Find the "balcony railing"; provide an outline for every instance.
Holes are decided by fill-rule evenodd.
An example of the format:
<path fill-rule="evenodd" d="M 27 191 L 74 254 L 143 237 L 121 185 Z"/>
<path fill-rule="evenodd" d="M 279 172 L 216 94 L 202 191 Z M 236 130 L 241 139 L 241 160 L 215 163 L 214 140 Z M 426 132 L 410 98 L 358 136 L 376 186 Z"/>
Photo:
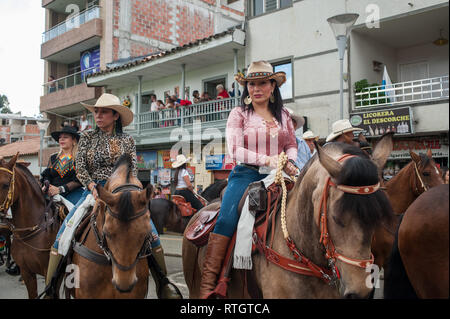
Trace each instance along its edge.
<path fill-rule="evenodd" d="M 86 76 L 91 73 L 98 71 L 99 70 L 98 67 L 91 68 L 57 79 L 48 82 L 43 85 L 43 96 L 75 86 L 86 82 Z"/>
<path fill-rule="evenodd" d="M 182 106 L 176 109 L 166 109 L 158 111 L 146 112 L 136 115 L 133 122 L 134 126 L 133 131 L 140 132 L 157 130 L 167 128 L 174 128 L 191 125 L 197 120 L 203 123 L 208 123 L 220 121 L 226 121 L 230 112 L 236 105 L 236 99 L 234 98 L 219 100 L 198 103 L 187 106 Z M 87 119 L 94 128 L 94 120 L 92 114 L 88 114 Z"/>
<path fill-rule="evenodd" d="M 42 36 L 42 43 L 44 43 L 59 36 L 92 20 L 100 17 L 100 6 L 93 6 L 70 18 L 50 29 L 44 32 Z"/>
<path fill-rule="evenodd" d="M 385 86 L 374 86 L 363 89 L 363 91 L 355 93 L 355 108 L 363 108 L 388 105 L 392 105 L 410 103 L 426 102 L 449 98 L 449 75 L 440 77 L 403 82 Z"/>

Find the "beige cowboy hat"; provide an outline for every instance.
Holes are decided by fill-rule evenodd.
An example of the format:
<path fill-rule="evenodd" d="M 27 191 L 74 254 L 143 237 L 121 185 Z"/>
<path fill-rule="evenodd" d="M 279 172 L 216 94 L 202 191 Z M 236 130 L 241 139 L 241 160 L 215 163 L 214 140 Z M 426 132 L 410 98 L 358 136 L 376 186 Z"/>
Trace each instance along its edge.
<path fill-rule="evenodd" d="M 296 130 L 303 126 L 305 122 L 305 121 L 304 117 L 297 114 L 290 108 L 289 107 L 285 107 L 286 109 L 289 113 L 292 119 L 297 123 L 295 128 L 294 126 L 295 131 Z"/>
<path fill-rule="evenodd" d="M 114 110 L 119 113 L 122 124 L 123 127 L 128 126 L 133 120 L 134 115 L 132 111 L 127 107 L 122 105 L 119 98 L 113 94 L 103 93 L 97 101 L 95 105 L 89 105 L 81 102 L 81 104 L 91 112 L 94 114 L 95 108 L 106 108 Z"/>
<path fill-rule="evenodd" d="M 329 142 L 333 140 L 337 137 L 343 134 L 348 132 L 359 131 L 363 131 L 363 129 L 353 127 L 348 119 L 343 119 L 337 121 L 332 124 L 332 133 L 326 138 L 326 142 Z"/>
<path fill-rule="evenodd" d="M 177 156 L 176 160 L 172 163 L 172 168 L 177 168 L 188 162 L 191 158 L 190 157 L 186 158 L 182 153 L 181 155 L 177 155 Z"/>
<path fill-rule="evenodd" d="M 303 139 L 306 140 L 313 139 L 317 141 L 319 138 L 319 136 L 315 134 L 310 130 L 309 130 L 305 132 L 304 132 L 302 136 Z"/>
<path fill-rule="evenodd" d="M 235 79 L 240 85 L 245 86 L 247 81 L 255 80 L 268 79 L 272 79 L 276 80 L 278 87 L 281 87 L 286 81 L 286 73 L 281 71 L 282 72 L 273 72 L 273 68 L 271 64 L 265 61 L 259 61 L 255 62 L 252 62 L 249 67 L 247 71 L 247 76 L 245 76 L 241 73 L 235 74 Z"/>

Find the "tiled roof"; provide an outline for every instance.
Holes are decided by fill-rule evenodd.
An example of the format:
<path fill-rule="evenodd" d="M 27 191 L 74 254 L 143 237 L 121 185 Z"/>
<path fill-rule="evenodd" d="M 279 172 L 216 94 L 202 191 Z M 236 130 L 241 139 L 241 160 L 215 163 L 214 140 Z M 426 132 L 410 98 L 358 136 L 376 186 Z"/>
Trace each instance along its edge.
<path fill-rule="evenodd" d="M 14 156 L 17 152 L 20 152 L 20 155 L 31 155 L 36 154 L 39 152 L 40 148 L 40 139 L 38 136 L 37 138 L 33 138 L 22 141 L 20 141 L 5 145 L 0 147 L 0 157 L 10 157 Z"/>
<path fill-rule="evenodd" d="M 233 34 L 236 28 L 232 28 L 232 29 L 201 39 L 189 43 L 182 46 L 176 47 L 170 50 L 147 56 L 142 59 L 133 61 L 122 65 L 111 68 L 106 69 L 95 73 L 90 74 L 86 77 L 90 78 L 115 72 L 123 70 L 149 62 L 187 49 L 192 47 L 197 46 L 216 39 L 224 37 L 228 35 Z"/>

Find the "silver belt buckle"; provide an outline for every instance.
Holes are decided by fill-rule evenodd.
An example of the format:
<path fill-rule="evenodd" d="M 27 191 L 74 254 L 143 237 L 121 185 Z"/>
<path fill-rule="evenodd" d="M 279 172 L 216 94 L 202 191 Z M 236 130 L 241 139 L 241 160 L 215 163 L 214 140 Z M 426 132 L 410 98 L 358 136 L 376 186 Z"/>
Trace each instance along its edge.
<path fill-rule="evenodd" d="M 260 166 L 259 169 L 259 174 L 263 174 L 267 175 L 271 173 L 270 172 L 272 171 L 272 168 L 268 166 Z"/>

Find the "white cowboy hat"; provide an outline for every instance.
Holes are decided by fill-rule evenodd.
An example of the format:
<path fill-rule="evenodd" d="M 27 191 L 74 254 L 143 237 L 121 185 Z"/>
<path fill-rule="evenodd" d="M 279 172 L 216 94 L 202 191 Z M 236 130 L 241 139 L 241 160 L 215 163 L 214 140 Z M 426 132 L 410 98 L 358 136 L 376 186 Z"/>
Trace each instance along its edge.
<path fill-rule="evenodd" d="M 345 133 L 355 131 L 363 131 L 363 129 L 353 127 L 348 119 L 344 119 L 336 121 L 332 125 L 332 133 L 326 138 L 326 142 L 332 141 L 333 140 L 337 137 Z"/>
<path fill-rule="evenodd" d="M 281 71 L 273 73 L 273 66 L 269 63 L 265 61 L 258 61 L 256 62 L 252 62 L 249 67 L 247 71 L 247 76 L 245 76 L 241 73 L 235 74 L 235 80 L 240 84 L 245 87 L 247 81 L 255 80 L 268 79 L 272 79 L 276 80 L 278 87 L 281 87 L 286 81 L 286 73 Z"/>
<path fill-rule="evenodd" d="M 298 129 L 304 125 L 305 121 L 304 117 L 296 114 L 294 112 L 291 108 L 285 107 L 285 108 L 289 113 L 291 117 L 296 123 L 296 127 L 293 128 L 296 130 Z"/>
<path fill-rule="evenodd" d="M 191 159 L 190 157 L 186 158 L 182 153 L 181 155 L 177 155 L 177 156 L 176 160 L 172 163 L 172 168 L 177 168 L 181 166 L 187 162 Z"/>
<path fill-rule="evenodd" d="M 133 120 L 134 115 L 132 111 L 127 107 L 122 105 L 119 98 L 113 94 L 103 93 L 97 101 L 95 105 L 89 105 L 81 102 L 81 104 L 91 112 L 94 114 L 95 108 L 106 108 L 114 110 L 120 114 L 121 121 L 123 127 L 128 126 Z"/>
<path fill-rule="evenodd" d="M 309 139 L 313 139 L 317 141 L 319 138 L 319 136 L 315 134 L 310 130 L 309 130 L 305 132 L 304 132 L 302 136 L 303 139 L 305 140 Z"/>

